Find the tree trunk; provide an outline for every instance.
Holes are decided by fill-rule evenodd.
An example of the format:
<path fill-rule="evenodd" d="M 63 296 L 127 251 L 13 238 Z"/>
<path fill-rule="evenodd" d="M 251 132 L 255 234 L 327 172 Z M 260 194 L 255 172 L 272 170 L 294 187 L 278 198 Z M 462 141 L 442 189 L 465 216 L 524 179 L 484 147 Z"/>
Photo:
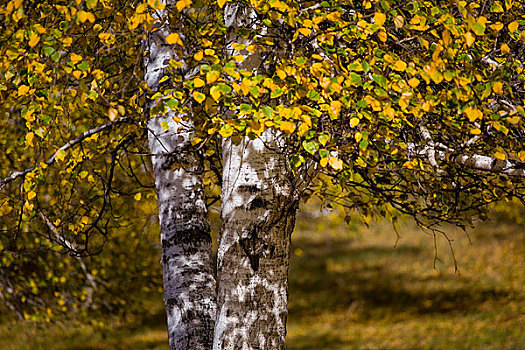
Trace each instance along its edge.
<path fill-rule="evenodd" d="M 291 234 L 294 227 L 298 201 L 292 196 L 293 190 L 287 177 L 287 166 L 285 158 L 278 150 L 277 131 L 267 130 L 262 134 L 261 138 L 251 141 L 246 138 L 237 146 L 228 139 L 223 142 L 223 189 L 222 224 L 218 255 L 218 274 L 219 278 L 218 301 L 218 312 L 214 338 L 214 349 L 284 349 L 286 333 L 288 272 Z"/>
<path fill-rule="evenodd" d="M 165 115 L 153 117 L 148 123 L 149 133 L 148 137 L 154 170 L 160 222 L 164 293 L 170 349 L 199 349 L 208 350 L 212 348 L 213 332 L 216 313 L 215 298 L 215 280 L 213 276 L 210 229 L 200 173 L 202 172 L 202 159 L 197 151 L 192 148 L 190 141 L 191 122 L 176 123 L 173 119 L 177 112 L 170 110 Z M 148 36 L 149 57 L 145 59 L 145 78 L 152 91 L 158 90 L 160 82 L 170 59 L 177 59 L 174 48 L 166 43 L 164 39 L 169 33 L 167 10 L 161 10 L 156 12 L 161 28 Z M 168 127 L 167 131 L 162 127 L 161 122 L 167 122 Z"/>

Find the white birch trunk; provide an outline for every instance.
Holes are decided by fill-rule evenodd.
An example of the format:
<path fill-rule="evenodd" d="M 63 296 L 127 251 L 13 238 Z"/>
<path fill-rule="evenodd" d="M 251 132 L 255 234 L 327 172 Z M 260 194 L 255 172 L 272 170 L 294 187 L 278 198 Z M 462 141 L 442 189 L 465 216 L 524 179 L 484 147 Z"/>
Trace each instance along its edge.
<path fill-rule="evenodd" d="M 210 228 L 201 179 L 202 161 L 199 153 L 193 150 L 190 142 L 191 122 L 176 123 L 173 119 L 177 112 L 170 110 L 165 115 L 153 117 L 148 123 L 149 132 L 148 136 L 154 169 L 160 221 L 164 295 L 166 310 L 170 349 L 174 350 L 189 349 L 197 349 L 208 350 L 212 348 L 213 332 L 216 313 L 215 298 L 215 282 L 212 265 Z M 160 29 L 149 35 L 148 42 L 149 56 L 145 60 L 145 79 L 152 90 L 156 91 L 170 59 L 177 59 L 174 45 L 167 45 L 164 39 L 169 33 L 167 10 L 157 11 Z M 169 127 L 166 131 L 160 122 L 167 122 Z"/>
<path fill-rule="evenodd" d="M 277 146 L 277 131 L 267 130 L 259 139 L 250 141 L 246 137 L 240 145 L 235 145 L 228 139 L 223 144 L 223 188 L 222 225 L 218 256 L 218 268 L 219 284 L 217 305 L 218 309 L 217 321 L 215 326 L 214 349 L 285 349 L 288 287 L 288 274 L 291 234 L 294 227 L 298 201 L 292 199 L 292 189 L 288 182 L 286 160 L 283 155 L 268 148 Z"/>
<path fill-rule="evenodd" d="M 223 140 L 223 152 L 222 223 L 218 254 L 218 273 L 217 318 L 214 337 L 214 349 L 285 349 L 288 287 L 288 272 L 291 234 L 293 230 L 298 203 L 290 181 L 286 157 L 281 151 L 284 143 L 277 130 L 266 130 L 259 139 L 251 141 L 245 136 L 237 146 L 229 139 Z M 236 36 L 237 28 L 256 29 L 258 18 L 253 8 L 238 2 L 225 5 L 224 19 L 229 31 L 227 43 L 239 42 L 249 46 L 251 41 Z M 227 50 L 229 55 L 242 54 L 245 59 L 241 67 L 256 73 L 261 67 L 262 61 L 259 53 L 250 54 L 246 51 L 235 52 L 230 46 Z"/>

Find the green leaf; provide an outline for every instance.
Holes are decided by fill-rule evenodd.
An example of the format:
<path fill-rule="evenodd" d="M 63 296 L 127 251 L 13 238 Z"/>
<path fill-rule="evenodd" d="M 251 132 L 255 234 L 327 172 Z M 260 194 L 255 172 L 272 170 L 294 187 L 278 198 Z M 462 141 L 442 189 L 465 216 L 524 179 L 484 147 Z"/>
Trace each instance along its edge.
<path fill-rule="evenodd" d="M 357 102 L 356 105 L 357 107 L 362 108 L 366 107 L 368 104 L 369 103 L 365 100 L 361 100 Z"/>
<path fill-rule="evenodd" d="M 90 70 L 89 69 L 89 64 L 87 62 L 83 61 L 77 65 L 78 68 L 84 71 Z"/>
<path fill-rule="evenodd" d="M 347 69 L 350 70 L 354 70 L 362 68 L 362 64 L 361 66 L 358 62 L 354 62 L 350 64 Z"/>
<path fill-rule="evenodd" d="M 351 72 L 350 75 L 351 83 L 354 85 L 361 85 L 362 83 L 362 77 L 360 75 L 353 72 Z"/>
<path fill-rule="evenodd" d="M 484 23 L 478 22 L 476 22 L 472 24 L 472 29 L 476 35 L 480 36 L 484 35 L 485 29 L 486 27 Z"/>
<path fill-rule="evenodd" d="M 272 114 L 273 116 L 274 111 L 271 107 L 267 106 L 264 106 L 262 109 L 263 113 L 267 118 L 271 118 Z"/>
<path fill-rule="evenodd" d="M 309 90 L 307 94 L 307 97 L 312 100 L 315 101 L 319 100 L 319 94 L 318 92 L 313 90 Z"/>
<path fill-rule="evenodd" d="M 504 10 L 501 4 L 497 0 L 495 3 L 491 5 L 490 10 L 490 12 L 499 13 L 504 12 Z"/>
<path fill-rule="evenodd" d="M 320 143 L 324 146 L 329 140 L 329 136 L 325 134 L 322 134 L 318 136 L 318 139 Z"/>
<path fill-rule="evenodd" d="M 301 65 L 305 63 L 306 63 L 306 58 L 301 56 L 301 57 L 296 58 L 295 62 L 297 65 Z"/>
<path fill-rule="evenodd" d="M 385 77 L 381 75 L 373 74 L 372 77 L 373 80 L 383 88 L 386 88 L 387 86 L 387 81 L 386 77 Z"/>
<path fill-rule="evenodd" d="M 251 86 L 250 89 L 250 93 L 251 93 L 253 97 L 257 98 L 258 97 L 260 93 L 260 89 L 256 86 Z"/>
<path fill-rule="evenodd" d="M 241 104 L 240 107 L 240 112 L 244 114 L 249 114 L 252 110 L 252 106 L 247 104 Z"/>
<path fill-rule="evenodd" d="M 43 49 L 45 55 L 48 56 L 52 55 L 55 51 L 54 48 L 47 46 L 46 45 Z"/>
<path fill-rule="evenodd" d="M 174 99 L 175 98 L 171 98 L 167 100 L 166 101 L 166 105 L 167 103 L 168 107 L 172 109 L 172 110 L 176 108 L 179 104 L 178 100 Z"/>
<path fill-rule="evenodd" d="M 302 143 L 303 148 L 309 153 L 313 155 L 314 154 L 318 151 L 319 147 L 317 141 L 313 140 L 308 141 L 304 140 Z"/>
<path fill-rule="evenodd" d="M 274 98 L 276 98 L 282 95 L 283 93 L 283 91 L 279 89 L 278 89 L 271 91 L 271 96 L 269 97 Z"/>
<path fill-rule="evenodd" d="M 290 165 L 293 169 L 297 169 L 305 160 L 303 156 L 299 155 L 295 154 L 297 155 L 293 155 L 290 160 Z"/>
<path fill-rule="evenodd" d="M 224 93 L 225 94 L 229 93 L 233 90 L 232 89 L 228 84 L 223 83 L 219 83 L 218 86 L 218 90 Z"/>
<path fill-rule="evenodd" d="M 52 54 L 51 57 L 53 60 L 53 61 L 57 62 L 59 61 L 61 56 L 59 52 L 56 52 Z"/>
<path fill-rule="evenodd" d="M 370 66 L 368 62 L 363 60 L 362 65 L 362 69 L 363 67 L 364 72 L 369 72 L 370 68 Z"/>

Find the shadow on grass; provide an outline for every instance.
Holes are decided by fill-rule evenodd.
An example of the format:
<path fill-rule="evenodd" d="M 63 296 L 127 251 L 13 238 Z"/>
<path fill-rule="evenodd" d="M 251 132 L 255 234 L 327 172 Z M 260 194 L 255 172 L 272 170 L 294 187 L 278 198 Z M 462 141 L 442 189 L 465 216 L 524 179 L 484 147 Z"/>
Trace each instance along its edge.
<path fill-rule="evenodd" d="M 363 246 L 358 240 L 340 238 L 328 240 L 320 240 L 314 236 L 302 235 L 295 238 L 292 249 L 300 252 L 299 256 L 293 256 L 290 271 L 290 291 L 289 318 L 292 324 L 306 334 L 294 335 L 289 343 L 289 349 L 318 349 L 347 348 L 349 341 L 341 338 L 336 334 L 322 330 L 310 332 L 309 320 L 322 323 L 323 317 L 336 328 L 340 321 L 364 327 L 373 323 L 380 323 L 390 319 L 397 323 L 433 315 L 451 318 L 477 311 L 483 303 L 502 304 L 514 297 L 508 290 L 478 283 L 472 283 L 468 277 L 459 276 L 452 273 L 442 274 L 432 268 L 426 275 L 420 272 L 416 273 L 407 268 L 398 270 L 389 265 L 393 261 L 405 261 L 415 265 L 419 261 L 432 260 L 432 249 L 407 243 L 396 248 L 383 244 Z"/>
<path fill-rule="evenodd" d="M 468 311 L 477 308 L 479 304 L 489 300 L 503 300 L 509 296 L 508 292 L 491 288 L 460 287 L 452 290 L 448 288 L 437 289 L 425 288 L 425 284 L 431 280 L 449 281 L 450 277 L 431 276 L 422 281 L 410 274 L 392 271 L 385 262 L 395 253 L 397 259 L 416 258 L 423 253 L 422 248 L 414 246 L 401 246 L 396 248 L 376 247 L 354 248 L 349 241 L 337 241 L 329 245 L 315 243 L 303 238 L 294 243 L 298 246 L 305 247 L 305 256 L 294 258 L 290 273 L 290 291 L 294 296 L 291 300 L 290 310 L 291 315 L 307 312 L 318 306 L 325 310 L 347 308 L 358 303 L 373 313 L 374 309 L 388 309 L 387 312 L 395 314 L 401 311 L 415 314 L 440 313 L 458 311 Z M 307 299 L 309 303 L 298 303 L 293 300 Z M 412 283 L 421 282 L 419 288 Z"/>

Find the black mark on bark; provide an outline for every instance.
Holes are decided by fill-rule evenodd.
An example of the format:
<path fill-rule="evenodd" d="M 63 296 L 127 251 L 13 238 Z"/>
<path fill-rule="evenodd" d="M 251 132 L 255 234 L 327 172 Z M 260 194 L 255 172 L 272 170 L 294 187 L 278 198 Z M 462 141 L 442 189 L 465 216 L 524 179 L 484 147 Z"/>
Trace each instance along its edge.
<path fill-rule="evenodd" d="M 258 237 L 262 224 L 260 223 L 253 226 L 253 227 L 244 237 L 239 240 L 239 244 L 247 256 L 250 262 L 250 264 L 254 272 L 258 271 L 259 265 L 259 260 L 262 255 L 268 250 L 268 246 L 264 240 Z"/>

